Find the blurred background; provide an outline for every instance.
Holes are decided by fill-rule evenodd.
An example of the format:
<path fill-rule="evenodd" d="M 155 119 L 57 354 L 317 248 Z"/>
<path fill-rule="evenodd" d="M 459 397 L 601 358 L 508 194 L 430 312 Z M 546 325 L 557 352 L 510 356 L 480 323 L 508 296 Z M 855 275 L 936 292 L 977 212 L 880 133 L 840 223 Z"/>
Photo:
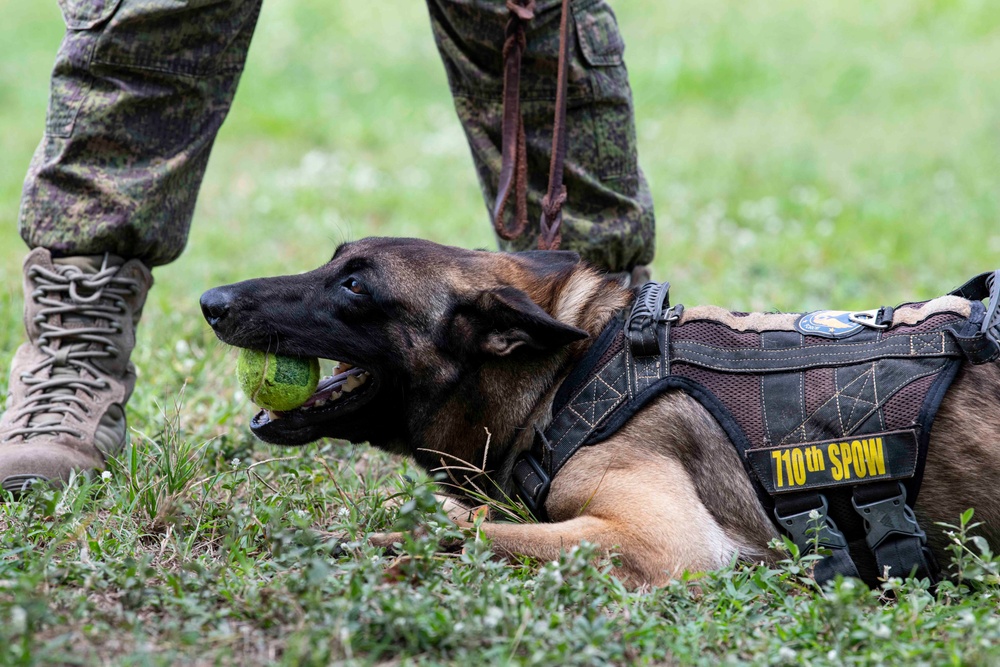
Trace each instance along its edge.
<path fill-rule="evenodd" d="M 839 2 L 684 0 L 644 2 L 611 2 L 619 17 L 636 104 L 640 160 L 651 185 L 658 215 L 655 278 L 673 282 L 672 298 L 690 305 L 709 302 L 737 309 L 866 308 L 944 293 L 976 272 L 1000 266 L 1000 76 L 1000 5 L 986 0 L 843 0 Z M 369 235 L 410 235 L 470 247 L 496 247 L 463 134 L 458 124 L 422 3 L 325 0 L 267 0 L 232 113 L 216 144 L 198 206 L 188 250 L 178 262 L 159 269 L 140 335 L 171 349 L 178 339 L 210 339 L 198 313 L 197 298 L 209 286 L 249 277 L 306 270 L 326 261 L 339 241 Z M 0 0 L 0 326 L 0 382 L 5 382 L 10 352 L 20 340 L 20 263 L 25 250 L 15 225 L 21 181 L 44 124 L 48 76 L 63 29 L 57 2 Z"/>

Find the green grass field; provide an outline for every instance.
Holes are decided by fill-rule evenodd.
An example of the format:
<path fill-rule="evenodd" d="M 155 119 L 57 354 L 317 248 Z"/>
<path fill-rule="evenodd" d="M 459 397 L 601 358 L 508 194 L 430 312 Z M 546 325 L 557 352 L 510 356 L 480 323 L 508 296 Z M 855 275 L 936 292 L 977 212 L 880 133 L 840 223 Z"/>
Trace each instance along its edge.
<path fill-rule="evenodd" d="M 490 226 L 421 3 L 268 0 L 234 107 L 215 148 L 185 255 L 157 271 L 134 355 L 141 383 L 129 406 L 133 445 L 105 478 L 0 507 L 0 664 L 317 664 L 351 662 L 602 664 L 1000 664 L 1000 590 L 996 560 L 978 558 L 974 543 L 953 565 L 963 581 L 934 595 L 907 584 L 894 605 L 847 581 L 821 593 L 803 581 L 800 564 L 709 573 L 651 592 L 629 593 L 579 550 L 555 563 L 504 565 L 473 541 L 463 554 L 436 555 L 432 537 L 449 533 L 430 504 L 428 484 L 406 462 L 333 441 L 291 451 L 256 443 L 246 428 L 253 409 L 236 391 L 233 352 L 217 343 L 200 316 L 197 297 L 210 286 L 251 277 L 307 270 L 325 261 L 339 241 L 369 235 L 410 235 L 468 247 L 493 247 Z M 712 303 L 738 309 L 868 308 L 942 294 L 978 272 L 1000 266 L 1000 6 L 988 0 L 846 0 L 839 2 L 677 0 L 662 3 L 616 2 L 636 101 L 640 160 L 652 187 L 658 215 L 655 278 L 672 281 L 672 298 L 685 304 Z M 21 340 L 21 244 L 16 223 L 21 180 L 43 127 L 49 72 L 63 30 L 56 2 L 0 2 L 0 392 L 5 392 L 10 356 Z M 367 532 L 419 525 L 431 535 L 406 543 L 402 559 L 364 545 Z M 357 543 L 344 554 L 331 547 L 343 534 Z"/>

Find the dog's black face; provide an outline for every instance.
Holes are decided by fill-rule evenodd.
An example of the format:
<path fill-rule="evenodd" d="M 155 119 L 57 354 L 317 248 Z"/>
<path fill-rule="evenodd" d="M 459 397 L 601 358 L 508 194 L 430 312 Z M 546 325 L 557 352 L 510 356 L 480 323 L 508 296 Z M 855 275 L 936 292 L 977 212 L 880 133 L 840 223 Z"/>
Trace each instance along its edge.
<path fill-rule="evenodd" d="M 304 274 L 250 280 L 210 290 L 201 297 L 203 313 L 221 340 L 231 345 L 296 356 L 337 360 L 334 377 L 323 379 L 316 393 L 301 408 L 281 413 L 262 410 L 252 419 L 251 430 L 264 441 L 285 445 L 301 445 L 326 436 L 373 444 L 388 450 L 409 453 L 427 442 L 421 435 L 436 429 L 445 405 L 460 405 L 445 416 L 451 421 L 476 422 L 485 369 L 501 360 L 507 370 L 530 369 L 551 352 L 587 335 L 552 318 L 518 285 L 541 283 L 571 269 L 579 259 L 571 252 L 507 254 L 465 250 L 412 239 L 366 239 L 340 246 L 328 264 Z"/>

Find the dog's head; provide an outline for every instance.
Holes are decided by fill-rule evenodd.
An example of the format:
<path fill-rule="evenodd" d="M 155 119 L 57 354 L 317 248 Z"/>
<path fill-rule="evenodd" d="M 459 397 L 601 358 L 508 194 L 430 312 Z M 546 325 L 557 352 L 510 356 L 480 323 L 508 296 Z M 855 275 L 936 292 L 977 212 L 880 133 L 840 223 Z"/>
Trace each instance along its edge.
<path fill-rule="evenodd" d="M 581 264 L 576 254 L 564 251 L 515 253 L 473 251 L 412 239 L 370 238 L 341 245 L 326 265 L 304 274 L 250 280 L 210 290 L 201 297 L 202 311 L 220 339 L 231 345 L 296 356 L 325 358 L 339 362 L 334 377 L 322 380 L 316 393 L 300 408 L 282 413 L 261 411 L 252 419 L 251 428 L 259 438 L 275 444 L 301 445 L 326 436 L 373 444 L 388 450 L 416 455 L 419 448 L 445 446 L 454 455 L 456 448 L 443 440 L 477 431 L 484 442 L 483 428 L 510 429 L 523 425 L 545 382 L 550 382 L 573 345 L 594 333 L 582 314 L 587 304 L 579 285 L 598 294 L 608 280 Z"/>

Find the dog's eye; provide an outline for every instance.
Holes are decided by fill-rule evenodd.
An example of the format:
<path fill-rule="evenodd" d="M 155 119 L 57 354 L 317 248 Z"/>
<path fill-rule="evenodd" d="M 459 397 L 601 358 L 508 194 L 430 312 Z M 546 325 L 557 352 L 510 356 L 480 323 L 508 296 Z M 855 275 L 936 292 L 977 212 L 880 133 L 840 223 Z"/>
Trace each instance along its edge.
<path fill-rule="evenodd" d="M 367 295 L 369 293 L 363 284 L 358 279 L 351 277 L 346 280 L 343 284 L 343 286 L 353 293 L 361 295 Z"/>

